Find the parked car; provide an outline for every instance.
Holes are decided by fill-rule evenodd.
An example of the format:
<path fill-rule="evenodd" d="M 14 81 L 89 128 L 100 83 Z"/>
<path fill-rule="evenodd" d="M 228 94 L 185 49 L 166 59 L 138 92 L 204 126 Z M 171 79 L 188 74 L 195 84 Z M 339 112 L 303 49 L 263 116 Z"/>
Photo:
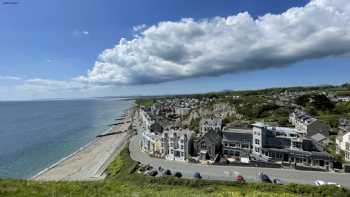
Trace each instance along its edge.
<path fill-rule="evenodd" d="M 326 182 L 321 180 L 317 180 L 313 183 L 317 186 L 321 186 L 326 184 Z"/>
<path fill-rule="evenodd" d="M 275 184 L 279 184 L 279 185 L 283 184 L 283 181 L 279 180 L 281 179 L 276 178 L 274 179 L 273 180 L 274 185 Z"/>
<path fill-rule="evenodd" d="M 195 172 L 193 175 L 193 178 L 197 179 L 201 179 L 202 178 L 199 172 Z"/>
<path fill-rule="evenodd" d="M 147 175 L 151 176 L 155 176 L 159 173 L 155 170 L 150 170 L 152 171 L 148 171 Z"/>
<path fill-rule="evenodd" d="M 341 185 L 334 182 L 328 182 L 327 185 L 333 185 L 340 188 L 341 187 L 343 187 Z"/>
<path fill-rule="evenodd" d="M 181 172 L 178 172 L 174 173 L 174 176 L 178 178 L 181 178 L 182 177 L 182 173 Z"/>
<path fill-rule="evenodd" d="M 239 175 L 235 177 L 236 182 L 241 183 L 242 184 L 246 182 L 243 176 L 241 175 Z"/>
<path fill-rule="evenodd" d="M 172 174 L 170 170 L 168 169 L 164 171 L 163 172 L 163 176 L 171 176 Z"/>
<path fill-rule="evenodd" d="M 153 168 L 151 165 L 147 164 L 146 166 L 145 164 L 145 169 L 148 170 L 152 170 Z"/>
<path fill-rule="evenodd" d="M 321 180 L 317 180 L 313 183 L 317 186 L 329 185 L 333 185 L 340 188 L 341 187 L 343 187 L 341 185 L 334 182 L 326 182 Z"/>
<path fill-rule="evenodd" d="M 272 183 L 272 182 L 268 175 L 267 175 L 263 173 L 259 173 L 259 177 L 260 181 L 264 182 L 265 183 Z"/>

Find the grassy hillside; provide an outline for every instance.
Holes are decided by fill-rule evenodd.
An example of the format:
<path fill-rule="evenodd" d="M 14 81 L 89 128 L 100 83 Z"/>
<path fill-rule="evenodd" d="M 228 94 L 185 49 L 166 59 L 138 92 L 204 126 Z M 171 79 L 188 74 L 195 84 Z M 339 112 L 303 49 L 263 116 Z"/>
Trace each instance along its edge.
<path fill-rule="evenodd" d="M 156 178 L 144 176 L 137 173 L 138 163 L 132 160 L 129 156 L 128 149 L 124 149 L 119 156 L 107 169 L 108 176 L 106 180 L 102 181 L 88 182 L 41 182 L 21 180 L 0 180 L 0 196 L 13 197 L 26 197 L 31 196 L 40 197 L 48 196 L 52 197 L 59 196 L 91 196 L 95 197 L 122 196 L 135 196 L 139 197 L 146 196 L 199 196 L 259 196 L 264 197 L 281 196 L 288 197 L 315 196 L 319 197 L 326 196 L 334 196 L 341 197 L 350 196 L 350 192 L 344 189 L 340 189 L 333 186 L 317 187 L 306 185 L 297 185 L 293 184 L 289 185 L 249 184 L 238 184 L 231 182 L 224 182 L 199 180 L 181 179 L 173 177 Z"/>

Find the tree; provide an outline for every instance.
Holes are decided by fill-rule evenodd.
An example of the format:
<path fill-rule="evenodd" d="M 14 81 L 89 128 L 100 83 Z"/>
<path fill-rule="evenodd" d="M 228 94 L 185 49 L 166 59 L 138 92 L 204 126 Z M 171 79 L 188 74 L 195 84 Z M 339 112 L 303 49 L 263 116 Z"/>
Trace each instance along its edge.
<path fill-rule="evenodd" d="M 195 119 L 191 119 L 190 123 L 189 128 L 196 133 L 199 133 L 199 128 L 200 118 L 193 118 Z"/>
<path fill-rule="evenodd" d="M 317 95 L 312 96 L 312 106 L 317 110 L 326 111 L 326 110 L 330 111 L 330 110 L 334 109 L 334 103 L 330 101 L 330 99 L 326 96 L 322 94 L 322 95 L 317 94 Z"/>
<path fill-rule="evenodd" d="M 304 106 L 304 107 L 309 103 L 310 97 L 309 95 L 301 95 L 303 96 L 299 96 L 298 99 L 297 97 L 295 101 L 297 105 Z"/>

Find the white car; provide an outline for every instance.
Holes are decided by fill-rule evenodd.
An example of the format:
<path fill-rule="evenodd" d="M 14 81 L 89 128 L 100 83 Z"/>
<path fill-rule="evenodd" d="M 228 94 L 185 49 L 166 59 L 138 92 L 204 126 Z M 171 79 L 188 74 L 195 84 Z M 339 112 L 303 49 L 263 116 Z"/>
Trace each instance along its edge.
<path fill-rule="evenodd" d="M 334 182 L 328 182 L 327 185 L 334 185 L 340 188 L 341 186 L 341 185 Z"/>
<path fill-rule="evenodd" d="M 326 182 L 321 180 L 317 180 L 313 183 L 317 186 L 327 185 L 326 184 Z"/>
<path fill-rule="evenodd" d="M 313 183 L 317 186 L 328 185 L 334 185 L 338 187 L 341 187 L 341 185 L 334 182 L 326 182 L 321 180 L 317 180 Z"/>

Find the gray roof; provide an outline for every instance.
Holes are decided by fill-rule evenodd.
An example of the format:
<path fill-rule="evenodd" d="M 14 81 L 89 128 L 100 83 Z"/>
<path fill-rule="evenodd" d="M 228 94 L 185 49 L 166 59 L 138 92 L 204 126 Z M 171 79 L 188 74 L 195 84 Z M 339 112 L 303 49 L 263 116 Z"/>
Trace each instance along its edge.
<path fill-rule="evenodd" d="M 242 141 L 243 139 L 246 140 L 252 140 L 252 130 L 240 129 L 227 129 L 222 132 L 223 136 L 223 140 L 226 141 Z"/>
<path fill-rule="evenodd" d="M 315 141 L 316 142 L 320 142 L 328 138 L 326 137 L 322 134 L 320 133 L 318 133 L 316 134 L 312 136 L 311 135 L 311 139 Z"/>

